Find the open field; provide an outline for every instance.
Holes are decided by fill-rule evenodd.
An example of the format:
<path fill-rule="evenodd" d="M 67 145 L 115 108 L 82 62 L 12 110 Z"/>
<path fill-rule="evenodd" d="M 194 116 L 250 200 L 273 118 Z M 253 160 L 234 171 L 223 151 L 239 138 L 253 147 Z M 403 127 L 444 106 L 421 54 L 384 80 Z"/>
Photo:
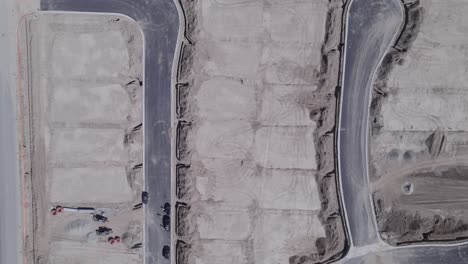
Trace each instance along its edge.
<path fill-rule="evenodd" d="M 305 1 L 297 0 L 217 1 L 211 0 L 189 1 L 181 0 L 182 7 L 186 21 L 177 77 L 177 146 L 176 194 L 178 201 L 176 216 L 177 263 L 309 263 L 326 260 L 340 255 L 345 248 L 345 237 L 337 191 L 334 161 L 335 89 L 338 83 L 339 59 L 338 45 L 340 38 L 342 7 L 341 1 Z"/>
<path fill-rule="evenodd" d="M 467 61 L 466 45 L 468 33 L 465 14 L 468 10 L 468 1 L 462 0 L 447 1 L 433 0 L 425 0 L 409 5 L 407 11 L 407 23 L 399 41 L 386 57 L 377 77 L 372 108 L 371 166 L 373 171 L 371 176 L 378 223 L 382 237 L 391 244 L 427 241 L 452 241 L 468 237 L 467 194 L 468 129 L 466 101 L 468 90 L 466 79 Z"/>
<path fill-rule="evenodd" d="M 123 16 L 55 13 L 34 13 L 25 18 L 19 29 L 21 82 L 20 91 L 22 145 L 24 149 L 23 161 L 25 192 L 32 193 L 27 198 L 29 226 L 26 250 L 28 263 L 143 263 L 143 249 L 129 249 L 143 240 L 143 210 L 132 210 L 133 206 L 141 202 L 141 193 L 144 187 L 143 174 L 141 166 L 143 158 L 142 113 L 143 94 L 142 79 L 142 36 L 136 24 Z M 98 236 L 95 231 L 100 225 L 112 228 L 112 236 L 121 236 L 122 243 L 111 245 L 108 241 L 109 235 Z M 79 207 L 93 208 L 95 214 L 103 213 L 109 220 L 108 224 L 93 221 L 91 212 L 82 213 L 72 209 Z M 51 215 L 51 208 L 58 205 L 64 206 L 66 210 L 56 215 Z"/>

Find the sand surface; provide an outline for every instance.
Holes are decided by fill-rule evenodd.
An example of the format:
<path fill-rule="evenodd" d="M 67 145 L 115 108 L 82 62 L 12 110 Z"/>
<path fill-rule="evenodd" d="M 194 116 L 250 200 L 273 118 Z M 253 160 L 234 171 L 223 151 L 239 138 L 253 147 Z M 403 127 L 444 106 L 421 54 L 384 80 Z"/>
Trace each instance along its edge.
<path fill-rule="evenodd" d="M 209 259 L 225 259 L 226 263 L 297 263 L 322 261 L 338 255 L 343 251 L 345 238 L 335 182 L 333 137 L 335 120 L 335 89 L 338 83 L 339 59 L 338 45 L 340 36 L 342 10 L 340 1 L 181 1 L 185 19 L 185 37 L 182 41 L 178 67 L 176 99 L 178 124 L 176 143 L 177 150 L 176 193 L 179 204 L 176 221 L 177 263 L 214 263 Z"/>
<path fill-rule="evenodd" d="M 22 141 L 26 155 L 23 160 L 25 185 L 30 195 L 27 202 L 30 225 L 28 235 L 30 244 L 26 248 L 28 263 L 143 263 L 143 253 L 141 249 L 130 249 L 134 244 L 142 242 L 143 210 L 132 211 L 132 207 L 141 201 L 143 178 L 141 166 L 143 155 L 142 129 L 137 129 L 142 122 L 142 87 L 137 80 L 142 80 L 142 36 L 136 24 L 123 16 L 39 12 L 28 15 L 20 26 L 20 64 L 22 84 L 19 89 L 23 126 Z M 58 205 L 74 208 L 81 207 L 95 208 L 94 213 L 104 213 L 110 220 L 106 224 L 94 222 L 90 213 L 67 212 L 53 216 L 49 210 Z M 112 246 L 107 242 L 108 236 L 97 236 L 95 230 L 102 225 L 113 229 L 113 236 L 124 238 L 124 242 Z"/>

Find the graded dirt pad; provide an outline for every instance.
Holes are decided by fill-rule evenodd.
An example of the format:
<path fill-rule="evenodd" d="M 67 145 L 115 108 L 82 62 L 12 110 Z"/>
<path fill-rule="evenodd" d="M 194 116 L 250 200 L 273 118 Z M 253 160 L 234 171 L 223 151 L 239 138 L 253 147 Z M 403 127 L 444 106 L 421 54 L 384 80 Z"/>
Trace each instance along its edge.
<path fill-rule="evenodd" d="M 434 241 L 453 241 L 468 238 L 468 212 L 466 188 L 468 180 L 467 167 L 468 163 L 468 113 L 466 108 L 468 91 L 466 72 L 468 65 L 465 45 L 468 40 L 468 30 L 464 25 L 468 22 L 465 15 L 468 10 L 468 1 L 464 0 L 444 1 L 435 0 L 407 1 L 406 9 L 407 18 L 406 25 L 394 48 L 389 52 L 377 74 L 371 112 L 372 133 L 371 140 L 371 177 L 378 224 L 382 237 L 391 244 Z"/>
<path fill-rule="evenodd" d="M 123 16 L 58 13 L 37 13 L 26 16 L 19 27 L 21 83 L 20 87 L 23 134 L 22 143 L 26 154 L 22 161 L 25 169 L 25 192 L 31 193 L 28 202 L 31 226 L 27 227 L 30 244 L 26 250 L 28 263 L 142 263 L 143 255 L 142 249 L 129 249 L 134 245 L 142 242 L 143 218 L 142 210 L 132 210 L 133 206 L 141 201 L 141 192 L 143 188 L 143 175 L 141 166 L 143 158 L 142 121 L 143 88 L 140 84 L 142 77 L 142 36 L 136 23 Z M 79 213 L 70 209 L 78 207 L 95 208 L 94 213 L 103 213 L 110 219 L 108 223 L 93 222 L 91 213 Z M 98 236 L 95 231 L 100 226 L 113 228 L 113 236 L 120 236 L 123 242 L 113 245 L 108 242 L 109 236 Z M 55 215 L 51 215 L 51 208 L 58 205 L 65 206 L 67 211 Z"/>
<path fill-rule="evenodd" d="M 53 242 L 50 246 L 53 252 L 50 258 L 50 264 L 77 263 L 84 264 L 107 263 L 120 263 L 124 264 L 141 263 L 136 254 L 129 254 L 117 250 L 112 248 L 108 248 L 108 254 L 102 254 L 102 252 L 96 251 L 95 246 L 92 245 L 90 246 L 83 245 L 77 246 L 72 242 L 64 241 L 59 242 Z M 73 261 L 79 259 L 79 262 L 73 262 Z"/>
<path fill-rule="evenodd" d="M 106 166 L 105 168 L 99 167 L 73 168 L 53 168 L 50 177 L 51 184 L 50 189 L 50 198 L 52 203 L 57 204 L 83 204 L 99 202 L 100 203 L 126 203 L 131 202 L 133 198 L 131 189 L 127 181 L 126 171 L 124 166 Z M 97 183 L 108 183 L 106 184 L 95 184 Z"/>
<path fill-rule="evenodd" d="M 345 246 L 345 236 L 338 198 L 334 164 L 335 89 L 338 84 L 340 54 L 339 50 L 342 9 L 342 1 L 263 0 L 249 1 L 232 0 L 226 1 L 205 0 L 193 1 L 180 0 L 180 4 L 185 18 L 185 30 L 180 52 L 177 76 L 176 95 L 178 125 L 176 143 L 177 148 L 176 191 L 178 202 L 176 216 L 176 263 L 313 263 L 339 257 Z"/>

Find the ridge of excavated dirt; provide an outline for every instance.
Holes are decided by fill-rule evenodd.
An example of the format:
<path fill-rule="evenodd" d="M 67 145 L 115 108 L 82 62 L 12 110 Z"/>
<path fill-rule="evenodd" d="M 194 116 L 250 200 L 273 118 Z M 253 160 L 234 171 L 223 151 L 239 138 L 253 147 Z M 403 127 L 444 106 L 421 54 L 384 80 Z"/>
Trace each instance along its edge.
<path fill-rule="evenodd" d="M 311 118 L 317 122 L 317 128 L 315 134 L 315 142 L 317 151 L 318 171 L 317 182 L 319 185 L 319 192 L 321 203 L 321 209 L 320 218 L 326 230 L 326 239 L 322 238 L 317 239 L 316 245 L 319 250 L 318 254 L 303 256 L 291 256 L 290 263 L 298 264 L 307 263 L 329 263 L 342 258 L 345 254 L 348 248 L 342 205 L 339 198 L 339 184 L 336 171 L 336 122 L 338 114 L 339 102 L 339 87 L 342 56 L 341 47 L 344 47 L 342 33 L 344 29 L 345 2 L 338 0 L 331 0 L 327 18 L 324 41 L 321 52 L 322 54 L 322 65 L 318 74 L 320 82 L 319 88 L 315 93 L 322 93 L 326 94 L 323 101 L 328 102 L 328 107 L 325 106 L 319 109 L 311 109 Z"/>

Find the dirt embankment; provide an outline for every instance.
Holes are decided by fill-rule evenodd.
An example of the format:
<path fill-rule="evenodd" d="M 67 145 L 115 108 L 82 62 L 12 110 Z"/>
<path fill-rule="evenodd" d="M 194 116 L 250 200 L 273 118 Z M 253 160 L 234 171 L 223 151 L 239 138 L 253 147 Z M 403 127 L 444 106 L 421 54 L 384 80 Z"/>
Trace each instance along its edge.
<path fill-rule="evenodd" d="M 297 103 L 308 109 L 310 119 L 314 121 L 317 125 L 314 135 L 317 165 L 317 174 L 316 178 L 321 205 L 320 220 L 325 230 L 326 237 L 319 238 L 314 242 L 318 252 L 311 255 L 298 255 L 290 257 L 289 263 L 326 263 L 342 258 L 347 247 L 346 235 L 340 201 L 338 196 L 339 188 L 335 169 L 336 165 L 335 154 L 336 110 L 341 62 L 342 32 L 342 24 L 344 8 L 344 3 L 340 0 L 332 0 L 329 4 L 329 9 L 326 21 L 325 37 L 321 51 L 321 68 L 315 72 L 317 90 L 307 96 L 299 98 Z M 193 177 L 194 173 L 203 174 L 203 167 L 191 160 L 192 150 L 190 141 L 190 133 L 200 120 L 191 113 L 196 112 L 193 95 L 199 88 L 199 81 L 194 80 L 192 67 L 197 53 L 197 45 L 199 26 L 199 16 L 197 8 L 201 1 L 178 0 L 182 8 L 185 22 L 184 38 L 181 45 L 177 72 L 176 99 L 176 114 L 178 119 L 176 145 L 176 157 L 178 162 L 176 166 L 176 196 L 178 200 L 176 207 L 176 263 L 180 264 L 189 263 L 189 257 L 192 247 L 195 251 L 198 246 L 190 244 L 198 234 L 191 233 L 190 224 L 194 222 L 194 218 L 200 208 L 194 209 L 190 202 L 198 199 Z M 244 80 L 237 80 L 243 84 Z"/>
<path fill-rule="evenodd" d="M 325 31 L 325 37 L 321 52 L 322 56 L 322 62 L 320 70 L 318 74 L 320 82 L 317 94 L 324 94 L 323 105 L 318 105 L 310 110 L 311 119 L 317 122 L 317 128 L 314 136 L 317 152 L 318 170 L 317 179 L 321 203 L 321 211 L 320 215 L 321 221 L 326 231 L 326 238 L 320 238 L 315 241 L 318 250 L 318 254 L 301 256 L 291 256 L 290 263 L 298 264 L 303 263 L 327 263 L 335 261 L 343 257 L 348 247 L 343 215 L 342 208 L 339 197 L 339 184 L 335 168 L 336 168 L 335 150 L 336 150 L 336 119 L 338 107 L 339 85 L 341 66 L 341 56 L 344 5 L 341 1 L 330 1 L 330 3 Z"/>

